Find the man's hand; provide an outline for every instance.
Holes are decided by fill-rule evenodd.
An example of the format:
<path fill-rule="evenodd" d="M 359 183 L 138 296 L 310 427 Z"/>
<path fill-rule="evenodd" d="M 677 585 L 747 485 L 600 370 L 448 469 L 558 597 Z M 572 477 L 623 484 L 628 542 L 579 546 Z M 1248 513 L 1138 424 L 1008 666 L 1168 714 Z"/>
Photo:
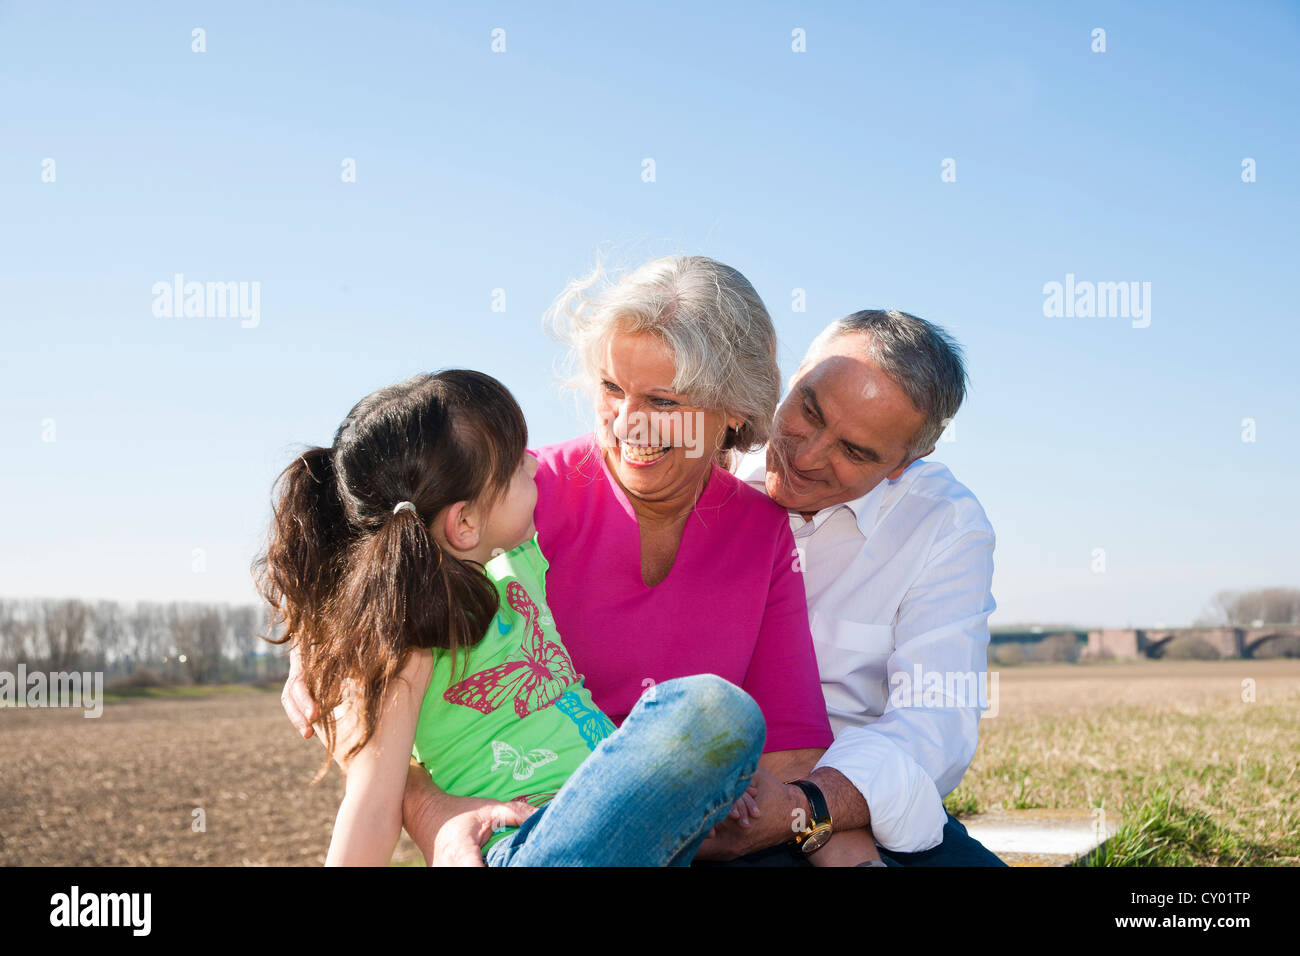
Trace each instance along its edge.
<path fill-rule="evenodd" d="M 803 792 L 797 787 L 787 785 L 760 767 L 754 776 L 751 786 L 758 791 L 752 798 L 758 809 L 751 811 L 748 824 L 730 817 L 715 827 L 696 855 L 697 860 L 730 860 L 761 849 L 789 842 L 795 834 L 796 811 L 802 811 L 805 824 L 811 818 Z"/>
<path fill-rule="evenodd" d="M 495 828 L 521 825 L 537 808 L 519 801 L 507 803 L 487 799 L 451 796 L 436 787 L 423 767 L 413 761 L 409 767 L 407 784 L 403 797 L 403 825 L 430 866 L 484 866 L 481 849 L 491 836 Z"/>
<path fill-rule="evenodd" d="M 521 825 L 537 808 L 519 801 L 507 803 L 476 798 L 448 797 L 449 801 L 454 801 L 452 815 L 437 832 L 431 856 L 425 853 L 430 866 L 486 866 L 481 854 L 482 848 L 498 828 Z"/>
<path fill-rule="evenodd" d="M 287 716 L 304 739 L 312 737 L 314 733 L 313 724 L 319 716 L 315 702 L 310 697 L 303 677 L 299 654 L 296 645 L 290 649 L 290 669 L 281 696 L 282 706 Z"/>

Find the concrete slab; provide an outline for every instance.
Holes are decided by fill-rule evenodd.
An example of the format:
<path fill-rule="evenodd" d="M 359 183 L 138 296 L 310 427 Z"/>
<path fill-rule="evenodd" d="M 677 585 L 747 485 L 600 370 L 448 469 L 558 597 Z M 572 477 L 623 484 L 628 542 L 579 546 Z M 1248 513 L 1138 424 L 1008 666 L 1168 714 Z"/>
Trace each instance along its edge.
<path fill-rule="evenodd" d="M 972 836 L 1010 865 L 1017 866 L 1065 866 L 1090 853 L 1112 836 L 1118 828 L 1120 821 L 1116 815 L 1097 810 L 1029 809 L 1025 810 L 999 810 L 962 817 L 960 821 Z"/>

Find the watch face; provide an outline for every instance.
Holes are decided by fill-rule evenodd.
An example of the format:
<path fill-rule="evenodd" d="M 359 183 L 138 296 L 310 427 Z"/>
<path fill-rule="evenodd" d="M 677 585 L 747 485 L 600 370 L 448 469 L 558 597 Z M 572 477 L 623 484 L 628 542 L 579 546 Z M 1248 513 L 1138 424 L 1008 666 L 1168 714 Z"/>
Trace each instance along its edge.
<path fill-rule="evenodd" d="M 805 854 L 811 854 L 824 846 L 831 836 L 831 825 L 824 824 L 814 827 L 801 844 L 801 848 Z"/>

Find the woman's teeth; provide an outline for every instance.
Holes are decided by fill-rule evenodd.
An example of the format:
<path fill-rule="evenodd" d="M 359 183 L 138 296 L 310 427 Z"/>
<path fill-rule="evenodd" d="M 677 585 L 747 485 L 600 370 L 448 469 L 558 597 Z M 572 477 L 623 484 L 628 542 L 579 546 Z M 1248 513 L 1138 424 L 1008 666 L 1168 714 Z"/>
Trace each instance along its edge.
<path fill-rule="evenodd" d="M 669 446 L 646 446 L 632 445 L 625 442 L 620 443 L 622 457 L 628 461 L 640 464 L 649 464 L 662 458 L 667 452 Z"/>

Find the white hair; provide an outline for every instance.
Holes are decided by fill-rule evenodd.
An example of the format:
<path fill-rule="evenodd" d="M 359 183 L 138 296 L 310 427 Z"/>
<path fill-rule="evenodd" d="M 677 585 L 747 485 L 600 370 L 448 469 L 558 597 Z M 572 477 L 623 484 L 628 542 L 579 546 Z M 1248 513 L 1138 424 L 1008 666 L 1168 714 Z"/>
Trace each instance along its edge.
<path fill-rule="evenodd" d="M 593 390 L 599 382 L 599 363 L 609 337 L 614 331 L 652 333 L 669 347 L 676 367 L 672 389 L 690 397 L 692 404 L 736 415 L 744 421 L 738 432 L 727 431 L 721 450 L 751 451 L 768 441 L 780 393 L 780 375 L 776 360 L 776 333 L 767 309 L 749 281 L 735 269 L 703 256 L 669 256 L 651 260 L 616 281 L 605 273 L 598 261 L 592 274 L 568 284 L 545 315 L 547 325 L 570 349 L 570 385 Z"/>

